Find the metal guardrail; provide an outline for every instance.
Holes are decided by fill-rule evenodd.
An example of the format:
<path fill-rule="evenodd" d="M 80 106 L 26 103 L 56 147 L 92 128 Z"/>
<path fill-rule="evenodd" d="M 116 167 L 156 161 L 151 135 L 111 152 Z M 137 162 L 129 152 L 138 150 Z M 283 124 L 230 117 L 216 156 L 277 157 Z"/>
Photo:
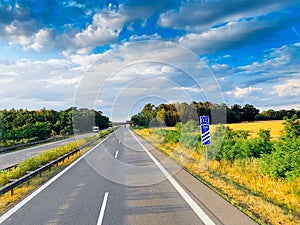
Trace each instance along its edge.
<path fill-rule="evenodd" d="M 14 164 L 12 165 L 2 169 L 0 169 L 0 173 L 2 171 L 7 171 L 12 169 L 18 166 L 18 164 Z"/>
<path fill-rule="evenodd" d="M 51 138 L 39 141 L 26 143 L 12 146 L 8 147 L 4 147 L 0 148 L 0 153 L 14 150 L 30 146 L 37 145 L 35 144 L 47 143 L 53 141 L 58 141 L 64 139 L 64 137 L 60 137 L 62 138 Z"/>
<path fill-rule="evenodd" d="M 18 179 L 14 180 L 10 183 L 0 188 L 0 195 L 1 195 L 9 191 L 11 191 L 11 195 L 13 195 L 14 194 L 13 189 L 23 183 L 27 181 L 29 183 L 30 178 L 34 177 L 34 176 L 38 175 L 41 177 L 42 172 L 46 170 L 51 170 L 51 167 L 54 165 L 58 165 L 59 162 L 63 162 L 65 159 L 78 152 L 82 149 L 89 146 L 98 140 L 102 138 L 108 134 L 104 134 L 94 139 L 64 155 L 52 161 L 47 164 L 42 166 L 38 169 L 34 171 L 28 171 L 28 173 L 22 177 Z"/>

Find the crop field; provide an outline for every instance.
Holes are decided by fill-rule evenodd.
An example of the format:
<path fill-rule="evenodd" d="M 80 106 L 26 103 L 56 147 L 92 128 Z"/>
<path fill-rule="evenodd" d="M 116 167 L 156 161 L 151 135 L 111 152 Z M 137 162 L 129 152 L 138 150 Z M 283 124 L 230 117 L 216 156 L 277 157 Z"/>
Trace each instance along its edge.
<path fill-rule="evenodd" d="M 270 134 L 272 139 L 277 139 L 282 135 L 283 129 L 283 125 L 284 121 L 282 120 L 276 120 L 272 121 L 264 121 L 248 122 L 238 123 L 226 124 L 224 125 L 235 131 L 239 130 L 248 131 L 250 135 L 250 137 L 257 137 L 260 129 L 269 130 L 270 130 Z M 220 125 L 211 125 L 211 132 L 214 132 L 215 128 Z M 174 127 L 167 127 L 165 129 L 169 130 L 173 130 L 176 128 Z M 154 130 L 160 128 L 151 128 L 154 129 Z"/>
<path fill-rule="evenodd" d="M 248 131 L 251 137 L 257 137 L 257 133 L 258 133 L 260 129 L 270 130 L 271 137 L 275 139 L 279 138 L 281 136 L 283 129 L 283 122 L 285 122 L 281 120 L 277 120 L 275 121 L 262 121 L 245 123 L 241 123 L 227 124 L 228 127 L 234 130 L 241 130 Z"/>

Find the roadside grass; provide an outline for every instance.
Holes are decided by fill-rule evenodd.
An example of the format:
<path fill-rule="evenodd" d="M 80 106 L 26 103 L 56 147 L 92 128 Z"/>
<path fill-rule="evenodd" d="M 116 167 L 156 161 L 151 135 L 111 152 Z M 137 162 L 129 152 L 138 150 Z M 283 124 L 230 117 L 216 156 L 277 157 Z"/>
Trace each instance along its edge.
<path fill-rule="evenodd" d="M 8 192 L 0 196 L 0 215 L 3 214 L 13 206 L 31 193 L 40 186 L 64 169 L 73 162 L 81 156 L 88 151 L 94 146 L 104 139 L 107 136 L 104 136 L 104 137 L 100 139 L 91 146 L 85 148 L 65 159 L 64 162 L 61 162 L 51 167 L 51 170 L 43 171 L 41 177 L 37 176 L 34 177 L 29 180 L 29 183 L 26 182 L 14 188 L 14 193 L 12 196 L 10 192 Z M 110 132 L 106 131 L 98 135 L 106 134 L 106 135 Z"/>
<path fill-rule="evenodd" d="M 215 160 L 210 163 L 208 171 L 199 170 L 200 160 L 203 156 L 194 151 L 185 148 L 179 144 L 173 144 L 163 143 L 163 138 L 158 136 L 149 129 L 137 130 L 135 132 L 152 144 L 161 151 L 176 161 L 180 164 L 180 151 L 183 156 L 182 166 L 193 175 L 214 190 L 232 204 L 255 220 L 260 224 L 288 224 L 293 225 L 300 224 L 300 177 L 294 182 L 286 180 L 277 180 L 268 176 L 264 176 L 260 174 L 258 163 L 256 160 L 240 160 L 233 163 L 226 161 L 219 162 Z M 252 123 L 245 123 L 240 126 L 232 125 L 239 130 L 252 128 L 251 132 L 261 129 L 267 129 L 271 126 L 271 131 L 275 126 L 275 133 L 273 130 L 273 138 L 280 136 L 280 131 L 284 127 L 278 121 L 264 122 L 270 124 L 265 124 L 259 121 L 257 126 Z"/>
<path fill-rule="evenodd" d="M 38 155 L 29 158 L 18 164 L 17 167 L 13 168 L 9 170 L 3 171 L 0 174 L 0 186 L 3 186 L 9 183 L 9 181 L 13 179 L 17 179 L 25 175 L 27 171 L 33 171 L 37 169 L 41 166 L 46 164 L 51 161 L 56 159 L 61 156 L 69 152 L 86 143 L 87 143 L 87 140 L 79 140 L 70 143 L 66 145 L 55 148 L 44 152 Z"/>

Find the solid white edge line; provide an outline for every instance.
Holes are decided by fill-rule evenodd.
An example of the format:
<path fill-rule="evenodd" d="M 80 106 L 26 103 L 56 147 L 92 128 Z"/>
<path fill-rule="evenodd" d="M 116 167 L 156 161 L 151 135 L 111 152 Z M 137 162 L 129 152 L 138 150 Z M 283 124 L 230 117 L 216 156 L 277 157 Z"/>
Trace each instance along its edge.
<path fill-rule="evenodd" d="M 106 206 L 108 198 L 108 194 L 110 193 L 106 192 L 104 196 L 102 205 L 100 211 L 97 223 L 97 225 L 102 225 L 103 220 Z"/>
<path fill-rule="evenodd" d="M 62 171 L 52 178 L 47 182 L 31 194 L 23 200 L 8 211 L 0 217 L 0 224 L 1 224 L 16 212 L 41 192 L 65 173 L 69 170 L 81 160 L 85 157 L 95 149 L 112 135 L 114 133 L 111 133 L 111 134 L 95 146 L 94 147 L 79 158 L 76 160 Z"/>
<path fill-rule="evenodd" d="M 146 152 L 148 155 L 166 177 L 169 181 L 174 187 L 178 192 L 190 206 L 199 218 L 207 225 L 215 225 L 215 224 L 207 215 L 201 208 L 188 194 L 175 180 L 168 172 L 160 163 L 149 151 L 137 138 L 133 133 L 131 130 L 129 130 L 131 134 Z"/>
<path fill-rule="evenodd" d="M 118 154 L 118 150 L 117 150 L 114 157 L 117 158 Z"/>

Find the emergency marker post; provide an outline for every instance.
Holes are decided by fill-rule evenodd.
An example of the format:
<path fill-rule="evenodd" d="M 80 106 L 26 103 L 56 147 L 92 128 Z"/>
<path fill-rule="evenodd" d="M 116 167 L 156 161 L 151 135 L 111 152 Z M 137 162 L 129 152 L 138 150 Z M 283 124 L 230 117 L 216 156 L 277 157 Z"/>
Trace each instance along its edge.
<path fill-rule="evenodd" d="M 210 131 L 209 116 L 200 116 L 200 120 L 201 136 L 201 141 L 203 146 L 204 144 L 205 154 L 205 166 L 207 167 L 208 156 L 207 155 L 207 145 L 211 144 L 210 143 Z"/>

